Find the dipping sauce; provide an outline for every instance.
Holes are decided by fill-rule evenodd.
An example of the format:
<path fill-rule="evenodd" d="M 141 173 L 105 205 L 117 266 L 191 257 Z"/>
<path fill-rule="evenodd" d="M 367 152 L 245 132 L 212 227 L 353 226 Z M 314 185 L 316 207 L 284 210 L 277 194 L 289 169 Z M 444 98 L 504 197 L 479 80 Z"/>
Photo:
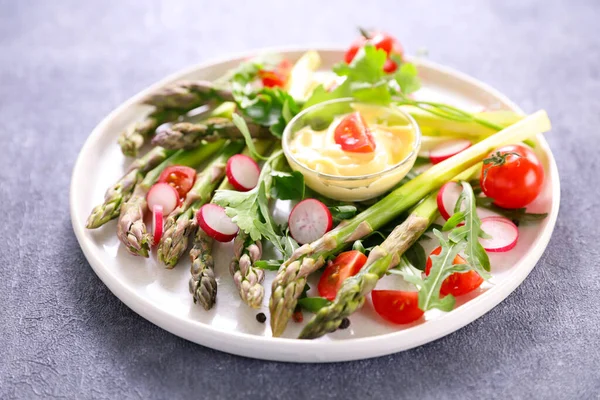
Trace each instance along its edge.
<path fill-rule="evenodd" d="M 413 120 L 396 107 L 367 105 L 347 100 L 349 107 L 344 112 L 334 116 L 328 126 L 315 128 L 315 124 L 310 124 L 310 118 L 300 118 L 304 121 L 303 126 L 297 126 L 292 138 L 284 136 L 286 155 L 292 168 L 303 173 L 308 186 L 327 197 L 347 201 L 364 200 L 375 197 L 389 190 L 408 173 L 415 161 L 420 143 L 420 134 Z M 326 103 L 320 103 L 306 110 L 308 117 L 312 108 L 321 107 Z M 340 109 L 339 101 L 332 103 Z M 294 126 L 294 120 L 289 124 Z"/>

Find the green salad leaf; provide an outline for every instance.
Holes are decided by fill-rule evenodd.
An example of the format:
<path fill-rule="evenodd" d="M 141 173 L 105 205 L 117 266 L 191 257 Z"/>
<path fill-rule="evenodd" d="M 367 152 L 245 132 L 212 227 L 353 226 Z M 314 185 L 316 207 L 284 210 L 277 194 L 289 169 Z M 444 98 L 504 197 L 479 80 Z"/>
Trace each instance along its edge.
<path fill-rule="evenodd" d="M 382 70 L 387 57 L 385 51 L 376 49 L 373 45 L 367 44 L 359 51 L 350 64 L 339 63 L 334 66 L 333 71 L 346 79 L 332 91 L 328 91 L 321 85 L 316 88 L 311 96 L 305 103 L 303 108 L 305 109 L 315 104 L 330 100 L 351 97 L 364 102 L 380 104 L 389 104 L 392 100 L 392 96 L 400 92 L 406 95 L 419 89 L 420 85 L 416 67 L 411 63 L 402 61 L 401 59 L 395 60 L 399 66 L 397 72 L 388 75 Z"/>
<path fill-rule="evenodd" d="M 268 159 L 257 152 L 252 138 L 247 125 L 244 119 L 239 115 L 234 113 L 232 116 L 232 120 L 235 125 L 238 129 L 244 138 L 246 146 L 249 150 L 251 157 L 257 160 L 264 160 Z"/>
<path fill-rule="evenodd" d="M 481 222 L 476 212 L 476 199 L 471 185 L 467 182 L 461 182 L 463 189 L 459 197 L 455 207 L 454 214 L 448 220 L 443 227 L 444 231 L 452 230 L 449 234 L 449 239 L 454 242 L 466 241 L 465 253 L 468 263 L 485 279 L 489 278 L 490 264 L 489 258 L 483 247 L 479 242 L 479 238 L 491 238 L 481 228 Z M 463 225 L 457 226 L 462 223 Z"/>
<path fill-rule="evenodd" d="M 241 230 L 248 234 L 253 241 L 260 240 L 264 238 L 273 244 L 284 257 L 288 258 L 299 245 L 273 221 L 269 208 L 269 199 L 267 193 L 270 193 L 273 182 L 273 172 L 283 159 L 281 149 L 270 156 L 262 168 L 258 185 L 253 189 L 247 192 L 241 192 L 230 190 L 217 190 L 213 198 L 215 203 L 224 207 L 226 213 Z"/>
<path fill-rule="evenodd" d="M 452 310 L 455 304 L 455 298 L 451 295 L 441 297 L 440 291 L 443 281 L 455 272 L 465 272 L 472 269 L 469 265 L 463 264 L 453 264 L 454 258 L 466 248 L 466 243 L 463 239 L 457 242 L 445 239 L 441 232 L 435 229 L 433 234 L 440 240 L 441 250 L 440 255 L 431 255 L 432 265 L 429 275 L 424 278 L 415 273 L 409 268 L 401 268 L 397 273 L 401 274 L 406 281 L 415 285 L 419 291 L 419 308 L 424 311 L 434 308 L 437 308 L 443 311 L 448 311 Z"/>
<path fill-rule="evenodd" d="M 298 306 L 307 311 L 314 313 L 318 312 L 322 308 L 330 305 L 331 301 L 322 297 L 305 297 L 298 299 Z"/>
<path fill-rule="evenodd" d="M 304 176 L 298 171 L 287 172 L 279 171 L 274 171 L 271 173 L 272 179 L 271 196 L 281 200 L 294 200 L 298 201 L 304 199 L 305 193 L 305 189 Z"/>

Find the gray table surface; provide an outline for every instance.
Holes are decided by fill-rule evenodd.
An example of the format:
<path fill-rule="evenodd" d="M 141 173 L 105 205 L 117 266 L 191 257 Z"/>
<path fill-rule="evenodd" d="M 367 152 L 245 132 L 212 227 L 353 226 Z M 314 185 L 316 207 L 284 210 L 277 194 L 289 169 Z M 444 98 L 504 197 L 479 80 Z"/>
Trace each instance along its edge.
<path fill-rule="evenodd" d="M 0 199 L 4 210 L 0 215 L 0 398 L 201 398 L 220 399 L 251 398 L 597 398 L 600 389 L 600 319 L 598 227 L 600 97 L 600 1 L 448 1 L 390 2 L 260 1 L 46 1 L 0 0 Z M 551 243 L 533 272 L 513 294 L 486 315 L 452 335 L 408 352 L 363 361 L 317 365 L 265 362 L 226 354 L 179 339 L 146 321 L 124 306 L 98 279 L 83 256 L 71 228 L 68 199 L 70 176 L 77 154 L 93 127 L 110 111 L 133 94 L 167 74 L 194 63 L 248 48 L 289 44 L 350 43 L 357 25 L 384 28 L 399 37 L 411 52 L 427 47 L 431 59 L 460 69 L 497 87 L 528 111 L 546 108 L 555 128 L 548 136 L 562 179 L 561 211 Z"/>

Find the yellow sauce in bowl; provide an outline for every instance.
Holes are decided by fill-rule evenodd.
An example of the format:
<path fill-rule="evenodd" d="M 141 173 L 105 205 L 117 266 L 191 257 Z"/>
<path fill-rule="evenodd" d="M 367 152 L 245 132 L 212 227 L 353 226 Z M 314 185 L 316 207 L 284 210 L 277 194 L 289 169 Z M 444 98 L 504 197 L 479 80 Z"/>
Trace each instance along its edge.
<path fill-rule="evenodd" d="M 366 122 L 375 141 L 375 148 L 373 152 L 363 153 L 344 151 L 335 140 L 335 130 L 339 123 L 348 113 L 336 115 L 326 129 L 316 130 L 307 122 L 298 127 L 292 136 L 284 134 L 284 151 L 292 168 L 303 173 L 307 185 L 314 190 L 328 197 L 345 201 L 359 201 L 375 197 L 388 191 L 404 177 L 412 167 L 417 156 L 420 139 L 420 133 L 413 119 L 397 108 L 368 105 L 350 102 L 351 110 L 359 111 Z M 324 102 L 313 107 L 323 107 Z"/>

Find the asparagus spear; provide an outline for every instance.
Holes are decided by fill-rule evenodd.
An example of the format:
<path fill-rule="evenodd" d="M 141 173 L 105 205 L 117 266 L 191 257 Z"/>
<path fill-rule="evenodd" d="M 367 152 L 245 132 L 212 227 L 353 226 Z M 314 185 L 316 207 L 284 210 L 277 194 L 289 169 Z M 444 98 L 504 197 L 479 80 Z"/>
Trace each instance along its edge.
<path fill-rule="evenodd" d="M 213 241 L 201 228 L 198 228 L 196 234 L 190 256 L 192 262 L 191 269 L 191 277 L 189 281 L 189 288 L 195 303 L 199 303 L 207 310 L 213 306 L 216 298 L 217 290 L 217 285 L 214 274 L 214 262 L 211 254 Z M 255 141 L 255 147 L 259 153 L 264 153 L 271 143 L 267 141 L 259 141 Z M 232 190 L 234 189 L 226 178 L 217 189 L 222 190 Z M 247 147 L 242 154 L 250 155 Z"/>
<path fill-rule="evenodd" d="M 189 290 L 193 297 L 194 303 L 199 303 L 203 306 L 205 310 L 209 310 L 215 303 L 217 292 L 217 284 L 214 272 L 214 261 L 212 255 L 212 249 L 213 241 L 202 229 L 198 227 L 195 237 L 192 249 L 190 252 L 191 264 L 190 273 L 191 271 L 191 277 L 189 281 Z"/>
<path fill-rule="evenodd" d="M 119 216 L 122 203 L 127 201 L 132 194 L 136 186 L 144 177 L 147 173 L 175 152 L 160 147 L 156 147 L 144 156 L 133 162 L 124 176 L 106 191 L 103 203 L 95 207 L 88 218 L 86 225 L 87 229 L 94 229 Z"/>
<path fill-rule="evenodd" d="M 213 192 L 225 175 L 227 160 L 232 156 L 240 152 L 244 146 L 244 141 L 231 141 L 225 146 L 221 152 L 206 168 L 202 173 L 198 175 L 192 189 L 189 191 L 183 204 L 174 210 L 167 218 L 165 222 L 164 231 L 163 235 L 158 246 L 158 257 L 160 261 L 164 263 L 167 268 L 173 268 L 187 248 L 189 236 L 195 231 L 196 227 L 195 214 L 199 208 L 210 200 Z"/>
<path fill-rule="evenodd" d="M 264 271 L 253 266 L 254 262 L 258 261 L 262 256 L 262 246 L 260 241 L 252 241 L 248 234 L 240 232 L 234 242 L 234 257 L 230 265 L 230 270 L 239 293 L 242 300 L 251 307 L 257 309 L 261 306 L 264 295 L 264 288 L 262 284 L 264 277 Z"/>
<path fill-rule="evenodd" d="M 290 259 L 284 261 L 273 282 L 270 301 L 271 327 L 274 336 L 281 336 L 302 292 L 309 274 L 315 271 L 325 263 L 326 258 L 338 252 L 348 245 L 386 224 L 411 207 L 430 192 L 437 189 L 460 172 L 482 160 L 489 152 L 501 145 L 519 142 L 536 134 L 548 131 L 550 127 L 550 122 L 545 111 L 539 111 L 534 114 L 476 144 L 455 156 L 435 165 L 427 171 L 396 189 L 381 200 L 346 223 L 341 224 L 313 243 L 304 245 L 296 250 Z"/>
<path fill-rule="evenodd" d="M 161 146 L 168 149 L 172 149 L 193 148 L 203 141 L 214 141 L 220 138 L 237 139 L 243 139 L 243 136 L 231 120 L 226 118 L 214 117 L 200 123 L 195 123 L 183 122 L 175 124 L 168 128 L 157 133 L 152 140 L 152 144 L 156 146 Z M 252 123 L 247 123 L 251 136 L 257 138 L 268 138 L 272 136 L 268 129 Z"/>
<path fill-rule="evenodd" d="M 151 105 L 159 109 L 166 109 L 191 110 L 205 104 L 213 102 L 218 102 L 233 101 L 233 97 L 231 91 L 227 89 L 216 87 L 212 82 L 199 80 L 197 81 L 180 81 L 160 89 L 146 97 L 142 102 L 147 105 Z"/>
<path fill-rule="evenodd" d="M 364 304 L 366 295 L 375 288 L 377 281 L 382 278 L 389 269 L 397 265 L 402 254 L 411 247 L 426 230 L 431 223 L 438 217 L 437 196 L 438 190 L 430 194 L 412 211 L 404 222 L 396 227 L 381 245 L 376 247 L 372 250 L 366 263 L 358 274 L 345 280 L 342 285 L 334 301 L 329 305 L 320 309 L 313 318 L 305 327 L 300 334 L 299 338 L 310 339 L 319 337 L 329 332 L 335 331 L 340 325 L 343 319 L 350 315 Z M 478 163 L 454 178 L 455 181 L 468 180 L 481 170 L 481 163 Z"/>
<path fill-rule="evenodd" d="M 153 169 L 147 173 L 143 181 L 136 185 L 134 192 L 128 200 L 122 204 L 119 219 L 117 225 L 117 235 L 128 251 L 132 254 L 148 257 L 149 246 L 151 239 L 147 232 L 143 217 L 147 209 L 146 196 L 147 192 L 159 177 L 161 172 L 167 167 L 173 165 L 182 165 L 194 167 L 199 165 L 222 147 L 224 143 L 223 141 L 214 142 L 206 144 L 196 149 L 190 150 L 180 150 L 175 153 Z"/>
<path fill-rule="evenodd" d="M 137 156 L 138 151 L 145 142 L 148 137 L 152 135 L 159 126 L 167 122 L 175 120 L 187 111 L 157 109 L 144 120 L 131 126 L 122 133 L 118 139 L 118 142 L 121 147 L 122 153 L 127 156 L 133 157 Z"/>

